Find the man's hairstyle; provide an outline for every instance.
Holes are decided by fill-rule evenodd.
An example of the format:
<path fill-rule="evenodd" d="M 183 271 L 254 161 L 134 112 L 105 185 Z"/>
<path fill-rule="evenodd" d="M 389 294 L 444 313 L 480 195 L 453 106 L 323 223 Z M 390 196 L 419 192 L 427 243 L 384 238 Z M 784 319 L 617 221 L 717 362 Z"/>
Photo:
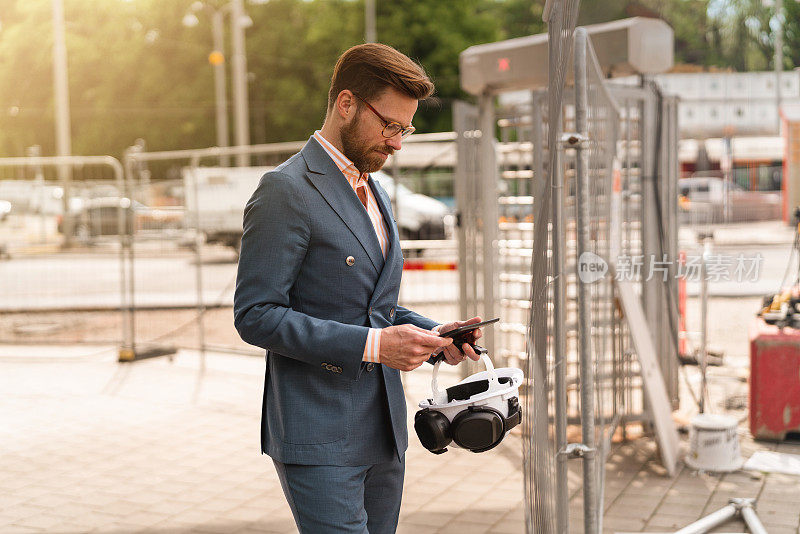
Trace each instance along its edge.
<path fill-rule="evenodd" d="M 334 68 L 328 98 L 328 109 L 332 109 L 340 91 L 347 89 L 368 101 L 378 98 L 386 88 L 391 87 L 412 98 L 419 100 L 425 99 L 433 93 L 434 86 L 421 66 L 402 53 L 391 47 L 380 43 L 368 43 L 351 47 L 340 56 Z"/>

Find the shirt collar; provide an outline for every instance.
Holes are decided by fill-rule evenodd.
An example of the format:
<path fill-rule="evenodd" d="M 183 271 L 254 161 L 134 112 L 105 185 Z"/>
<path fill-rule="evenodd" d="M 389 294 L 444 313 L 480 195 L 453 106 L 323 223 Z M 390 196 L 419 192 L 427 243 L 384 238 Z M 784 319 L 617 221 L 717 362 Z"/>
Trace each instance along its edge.
<path fill-rule="evenodd" d="M 353 163 L 329 141 L 322 135 L 320 130 L 316 130 L 313 135 L 340 170 L 348 179 L 353 178 L 357 178 L 357 181 L 366 180 L 369 175 L 360 173 Z"/>

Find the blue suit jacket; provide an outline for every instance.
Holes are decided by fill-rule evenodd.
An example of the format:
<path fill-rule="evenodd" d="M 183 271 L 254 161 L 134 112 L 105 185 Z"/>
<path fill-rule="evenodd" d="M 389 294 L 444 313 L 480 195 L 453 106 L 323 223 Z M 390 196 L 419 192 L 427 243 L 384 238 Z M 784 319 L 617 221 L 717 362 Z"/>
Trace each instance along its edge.
<path fill-rule="evenodd" d="M 266 349 L 267 365 L 262 412 L 261 451 L 284 463 L 332 465 L 362 465 L 386 460 L 386 453 L 401 455 L 407 448 L 406 405 L 399 371 L 382 365 L 367 366 L 362 360 L 369 327 L 382 328 L 407 322 L 429 330 L 438 323 L 397 305 L 403 258 L 388 196 L 372 178 L 369 182 L 389 231 L 390 244 L 385 261 L 369 217 L 349 183 L 313 136 L 300 152 L 263 177 L 244 211 L 244 228 L 234 302 L 235 326 L 244 341 Z"/>

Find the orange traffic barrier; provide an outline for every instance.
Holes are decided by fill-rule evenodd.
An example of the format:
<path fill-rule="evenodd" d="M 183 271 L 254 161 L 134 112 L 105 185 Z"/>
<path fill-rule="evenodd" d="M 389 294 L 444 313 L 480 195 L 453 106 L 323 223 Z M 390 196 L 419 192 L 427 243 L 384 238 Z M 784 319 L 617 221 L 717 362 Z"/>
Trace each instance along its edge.
<path fill-rule="evenodd" d="M 455 262 L 444 262 L 422 261 L 406 261 L 402 270 L 409 270 L 413 271 L 422 270 L 435 270 L 440 271 L 453 270 L 457 269 Z"/>

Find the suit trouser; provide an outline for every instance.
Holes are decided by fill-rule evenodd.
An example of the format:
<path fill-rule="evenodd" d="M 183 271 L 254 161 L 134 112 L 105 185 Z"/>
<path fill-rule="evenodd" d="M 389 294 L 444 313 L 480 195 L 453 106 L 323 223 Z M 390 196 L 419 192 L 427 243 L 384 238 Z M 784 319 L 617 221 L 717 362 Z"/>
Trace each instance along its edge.
<path fill-rule="evenodd" d="M 373 465 L 355 466 L 337 466 L 286 464 L 273 460 L 285 495 L 299 530 L 303 534 L 390 534 L 396 532 L 401 502 L 405 464 L 404 455 L 400 461 L 395 455 L 393 460 Z"/>

